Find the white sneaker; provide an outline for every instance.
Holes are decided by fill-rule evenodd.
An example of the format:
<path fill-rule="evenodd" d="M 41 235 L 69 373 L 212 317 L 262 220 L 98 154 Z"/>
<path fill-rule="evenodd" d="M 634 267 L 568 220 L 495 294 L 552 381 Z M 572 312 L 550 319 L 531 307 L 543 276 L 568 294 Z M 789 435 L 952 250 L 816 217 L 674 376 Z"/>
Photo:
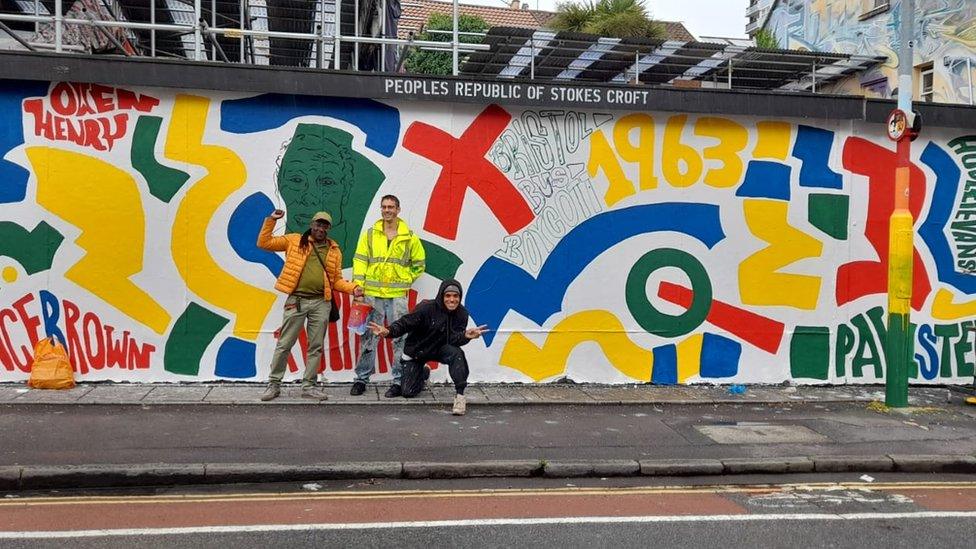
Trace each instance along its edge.
<path fill-rule="evenodd" d="M 464 395 L 457 394 L 455 397 L 453 405 L 452 414 L 458 416 L 465 415 L 466 409 L 466 399 Z"/>

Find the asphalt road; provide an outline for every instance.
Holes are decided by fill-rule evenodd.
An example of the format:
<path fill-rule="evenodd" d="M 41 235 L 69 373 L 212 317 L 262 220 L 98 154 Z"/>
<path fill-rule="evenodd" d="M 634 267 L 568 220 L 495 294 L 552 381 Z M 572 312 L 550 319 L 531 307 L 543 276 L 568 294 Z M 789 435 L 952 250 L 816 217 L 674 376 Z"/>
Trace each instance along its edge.
<path fill-rule="evenodd" d="M 976 530 L 976 482 L 929 476 L 911 481 L 835 482 L 693 486 L 661 486 L 634 484 L 615 486 L 544 486 L 533 480 L 514 488 L 498 488 L 498 481 L 429 484 L 433 489 L 384 489 L 372 486 L 351 487 L 323 486 L 320 491 L 253 488 L 246 492 L 203 491 L 139 494 L 41 495 L 0 501 L 0 545 L 6 548 L 37 547 L 242 547 L 310 546 L 407 547 L 843 547 L 970 547 Z"/>
<path fill-rule="evenodd" d="M 798 404 L 791 405 L 717 404 L 670 406 L 640 405 L 564 405 L 472 406 L 465 417 L 453 417 L 445 406 L 114 406 L 0 406 L 0 465 L 130 464 L 135 463 L 262 463 L 298 464 L 349 461 L 455 461 L 508 459 L 663 459 L 825 455 L 931 454 L 976 454 L 976 423 L 962 406 L 909 415 L 878 414 L 862 403 Z"/>

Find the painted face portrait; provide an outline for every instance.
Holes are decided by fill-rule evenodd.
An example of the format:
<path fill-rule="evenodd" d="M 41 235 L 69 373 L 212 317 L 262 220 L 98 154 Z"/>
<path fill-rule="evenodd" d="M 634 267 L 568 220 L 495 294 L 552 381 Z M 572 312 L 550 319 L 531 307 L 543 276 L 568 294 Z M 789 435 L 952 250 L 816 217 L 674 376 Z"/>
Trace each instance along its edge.
<path fill-rule="evenodd" d="M 382 172 L 368 159 L 353 149 L 352 136 L 347 132 L 326 126 L 313 124 L 299 124 L 290 140 L 285 144 L 277 162 L 276 184 L 278 193 L 284 203 L 287 232 L 302 233 L 308 228 L 313 215 L 319 211 L 329 211 L 334 221 L 329 231 L 329 237 L 337 242 L 342 249 L 344 266 L 350 266 L 355 247 L 369 204 L 384 178 Z"/>
<path fill-rule="evenodd" d="M 299 128 L 282 158 L 277 177 L 278 191 L 286 205 L 288 231 L 300 232 L 307 228 L 314 214 L 323 209 L 331 212 L 336 226 L 343 222 L 343 210 L 349 196 L 354 178 L 353 168 L 349 158 L 349 151 L 334 141 L 313 133 L 299 133 L 303 128 Z"/>

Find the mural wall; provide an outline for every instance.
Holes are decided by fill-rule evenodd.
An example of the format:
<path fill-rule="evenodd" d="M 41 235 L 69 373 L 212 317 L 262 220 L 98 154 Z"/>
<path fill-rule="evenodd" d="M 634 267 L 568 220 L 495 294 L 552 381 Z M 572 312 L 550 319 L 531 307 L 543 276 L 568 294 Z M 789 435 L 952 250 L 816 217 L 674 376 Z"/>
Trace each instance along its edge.
<path fill-rule="evenodd" d="M 770 11 L 765 27 L 775 34 L 781 47 L 814 51 L 830 51 L 866 55 L 880 55 L 889 57 L 886 64 L 855 79 L 846 79 L 834 92 L 887 98 L 895 97 L 897 89 L 897 73 L 899 62 L 899 0 L 892 0 L 888 9 L 869 17 L 874 2 L 862 0 L 778 0 Z M 969 0 L 916 0 L 914 67 L 931 61 L 933 70 L 933 101 L 938 102 L 971 104 L 970 76 L 976 79 L 976 3 Z"/>
<path fill-rule="evenodd" d="M 565 377 L 584 382 L 725 383 L 855 383 L 883 381 L 888 221 L 893 204 L 894 147 L 878 125 L 831 121 L 698 116 L 679 113 L 617 112 L 274 95 L 249 96 L 76 84 L 2 81 L 0 93 L 0 381 L 22 381 L 29 375 L 33 343 L 51 333 L 65 340 L 79 380 L 178 381 L 265 380 L 285 297 L 272 289 L 283 259 L 254 245 L 263 218 L 277 207 L 288 212 L 278 231 L 302 231 L 314 211 L 330 210 L 336 223 L 330 235 L 343 247 L 347 279 L 357 234 L 379 218 L 379 198 L 388 192 L 400 196 L 404 220 L 424 239 L 428 269 L 411 294 L 411 302 L 433 296 L 441 278 L 458 277 L 474 322 L 494 330 L 466 347 L 474 381 L 543 382 Z M 914 383 L 964 383 L 973 380 L 976 299 L 976 135 L 933 128 L 914 144 L 910 205 L 917 221 L 913 303 Z M 350 381 L 360 342 L 340 324 L 330 326 L 322 369 L 330 381 Z M 379 379 L 389 379 L 390 346 L 378 353 Z M 297 345 L 288 374 L 296 378 L 304 363 Z M 446 379 L 446 369 L 438 368 L 433 379 Z"/>

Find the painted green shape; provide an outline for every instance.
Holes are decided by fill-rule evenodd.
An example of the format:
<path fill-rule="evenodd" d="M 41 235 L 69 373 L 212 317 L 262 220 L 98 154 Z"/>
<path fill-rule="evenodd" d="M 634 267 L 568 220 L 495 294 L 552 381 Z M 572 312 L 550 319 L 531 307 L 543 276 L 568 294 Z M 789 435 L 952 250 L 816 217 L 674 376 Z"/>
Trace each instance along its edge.
<path fill-rule="evenodd" d="M 888 337 L 885 349 L 886 358 L 885 403 L 888 407 L 908 407 L 908 364 L 911 360 L 913 347 L 910 340 L 909 319 L 908 315 L 894 313 L 888 315 Z"/>
<path fill-rule="evenodd" d="M 176 321 L 165 344 L 164 369 L 169 372 L 180 375 L 196 376 L 199 372 L 201 359 L 206 349 L 224 326 L 228 324 L 229 320 L 191 301 Z"/>
<path fill-rule="evenodd" d="M 838 240 L 847 240 L 848 234 L 849 196 L 845 195 L 831 194 L 819 194 L 815 193 L 808 196 L 808 218 L 810 223 L 826 234 Z"/>
<path fill-rule="evenodd" d="M 886 313 L 884 308 L 879 305 L 868 310 L 866 314 L 871 324 L 878 336 L 879 345 L 883 347 L 886 343 L 887 339 Z"/>
<path fill-rule="evenodd" d="M 947 378 L 952 377 L 952 340 L 960 335 L 960 328 L 958 324 L 940 324 L 934 326 L 934 332 L 937 337 L 942 343 L 940 355 L 940 377 Z M 889 316 L 889 322 L 891 321 Z"/>
<path fill-rule="evenodd" d="M 791 376 L 795 379 L 810 379 L 827 380 L 828 376 L 830 356 L 830 333 L 828 327 L 810 326 L 796 326 L 792 335 L 790 349 L 790 364 Z"/>
<path fill-rule="evenodd" d="M 133 139 L 130 156 L 131 164 L 146 180 L 151 194 L 162 201 L 168 203 L 172 198 L 188 180 L 190 176 L 185 172 L 160 164 L 156 159 L 154 151 L 162 123 L 161 117 L 143 115 L 138 118 L 133 135 Z"/>
<path fill-rule="evenodd" d="M 331 214 L 333 223 L 328 235 L 340 245 L 343 255 L 343 267 L 350 267 L 364 222 L 375 195 L 385 178 L 383 172 L 366 157 L 352 148 L 352 134 L 327 126 L 303 123 L 298 125 L 281 158 L 276 176 L 278 193 L 285 202 L 287 232 L 301 233 L 307 230 L 314 213 L 325 211 Z"/>
<path fill-rule="evenodd" d="M 968 361 L 967 358 L 973 349 L 973 344 L 972 337 L 968 334 L 974 330 L 973 321 L 965 321 L 960 324 L 961 338 L 954 343 L 954 352 L 956 367 L 956 376 L 966 378 L 973 377 L 976 366 L 974 363 Z M 914 337 L 913 339 L 910 333 L 909 341 L 914 341 Z"/>
<path fill-rule="evenodd" d="M 706 269 L 694 256 L 681 250 L 669 248 L 663 248 L 649 251 L 635 263 L 628 276 L 625 293 L 628 308 L 640 326 L 649 333 L 662 337 L 675 337 L 687 334 L 702 324 L 711 308 L 712 300 L 712 286 Z M 648 277 L 654 272 L 665 267 L 674 267 L 683 271 L 690 280 L 693 294 L 692 303 L 686 311 L 678 315 L 671 315 L 658 311 L 648 299 L 646 289 Z"/>
<path fill-rule="evenodd" d="M 853 317 L 851 321 L 857 331 L 858 346 L 851 364 L 852 371 L 852 375 L 856 377 L 863 377 L 863 369 L 867 366 L 873 367 L 876 378 L 881 378 L 884 374 L 882 363 L 882 357 L 875 340 L 874 334 L 872 333 L 864 316 L 859 314 Z"/>
<path fill-rule="evenodd" d="M 32 274 L 50 269 L 56 252 L 64 239 L 63 234 L 42 220 L 31 232 L 15 222 L 3 221 L 0 225 L 0 256 L 8 256 L 19 262 L 28 274 Z"/>
<path fill-rule="evenodd" d="M 455 278 L 457 271 L 463 262 L 460 258 L 448 250 L 434 243 L 421 239 L 424 249 L 426 257 L 426 272 L 432 276 L 441 280 Z"/>
<path fill-rule="evenodd" d="M 854 332 L 848 324 L 840 324 L 837 329 L 837 339 L 835 347 L 835 373 L 838 378 L 846 377 L 846 371 L 847 355 L 854 350 L 856 339 Z"/>

